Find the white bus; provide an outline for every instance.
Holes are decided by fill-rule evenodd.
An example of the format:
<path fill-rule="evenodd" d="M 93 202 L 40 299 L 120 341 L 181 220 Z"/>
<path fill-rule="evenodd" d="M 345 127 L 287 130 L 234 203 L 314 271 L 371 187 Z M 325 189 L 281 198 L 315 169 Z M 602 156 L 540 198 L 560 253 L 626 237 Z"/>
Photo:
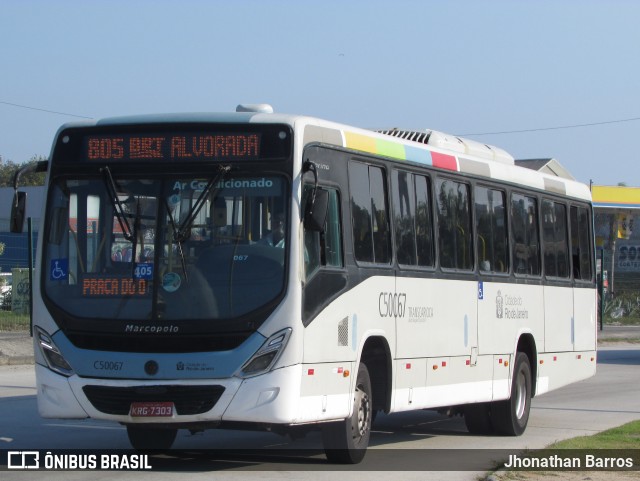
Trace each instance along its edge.
<path fill-rule="evenodd" d="M 171 448 L 178 429 L 245 428 L 287 432 L 320 429 L 329 460 L 358 463 L 366 453 L 373 415 L 428 408 L 463 414 L 470 432 L 520 435 L 526 429 L 532 397 L 594 375 L 596 367 L 596 299 L 590 190 L 583 184 L 515 166 L 512 157 L 502 150 L 435 132 L 371 131 L 301 116 L 277 114 L 263 107 L 240 106 L 236 113 L 128 117 L 65 125 L 57 132 L 48 166 L 46 207 L 38 243 L 33 315 L 39 412 L 46 418 L 93 418 L 123 423 L 135 449 Z M 24 200 L 17 192 L 12 226 L 21 227 Z"/>

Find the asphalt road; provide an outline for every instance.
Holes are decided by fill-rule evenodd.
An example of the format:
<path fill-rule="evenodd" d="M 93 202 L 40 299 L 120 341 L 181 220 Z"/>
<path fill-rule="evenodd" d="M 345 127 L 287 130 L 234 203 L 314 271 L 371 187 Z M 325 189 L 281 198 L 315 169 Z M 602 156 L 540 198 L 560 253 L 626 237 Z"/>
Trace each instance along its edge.
<path fill-rule="evenodd" d="M 521 450 L 541 448 L 557 440 L 590 434 L 640 418 L 640 346 L 631 344 L 601 348 L 598 357 L 598 371 L 595 377 L 534 399 L 527 432 L 520 437 L 473 436 L 467 433 L 462 418 L 451 418 L 429 411 L 411 412 L 379 417 L 375 423 L 370 452 L 363 463 L 352 470 L 338 472 L 342 480 L 370 479 L 373 470 L 377 479 L 397 480 L 400 471 L 402 481 L 438 479 L 474 480 L 483 470 L 456 472 L 456 457 L 469 456 L 470 450 L 491 449 Z M 328 466 L 322 454 L 320 436 L 315 433 L 296 441 L 270 433 L 213 430 L 193 435 L 182 429 L 174 446 L 184 453 L 215 449 L 261 448 L 278 449 L 305 449 L 298 455 L 291 455 L 291 451 L 275 451 L 275 455 L 237 456 L 192 459 L 181 454 L 178 463 L 167 464 L 167 468 L 150 472 L 88 471 L 54 472 L 1 472 L 2 480 L 25 479 L 79 480 L 84 479 L 175 479 L 178 470 L 182 480 L 210 479 L 215 470 L 215 479 L 321 479 L 334 480 L 337 474 L 335 466 Z M 0 449 L 22 450 L 31 449 L 129 449 L 125 429 L 117 424 L 91 420 L 42 420 L 37 412 L 33 366 L 0 366 Z M 446 471 L 412 471 L 417 462 L 435 453 L 440 460 L 447 458 L 444 468 L 436 462 L 435 467 Z M 155 459 L 156 467 L 158 462 L 163 466 L 164 459 Z"/>

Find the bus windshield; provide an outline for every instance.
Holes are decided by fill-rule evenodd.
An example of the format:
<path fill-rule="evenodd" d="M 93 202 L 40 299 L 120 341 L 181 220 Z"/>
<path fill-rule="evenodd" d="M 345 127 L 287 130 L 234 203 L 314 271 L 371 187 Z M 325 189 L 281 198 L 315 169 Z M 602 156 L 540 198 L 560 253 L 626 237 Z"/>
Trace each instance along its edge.
<path fill-rule="evenodd" d="M 208 176 L 128 176 L 114 173 L 103 167 L 100 177 L 88 178 L 61 177 L 54 182 L 50 191 L 43 255 L 43 283 L 45 298 L 71 316 L 83 319 L 178 321 L 183 320 L 230 320 L 246 314 L 270 303 L 283 292 L 285 267 L 286 197 L 287 184 L 284 177 L 275 175 L 257 176 L 226 173 L 223 169 Z"/>

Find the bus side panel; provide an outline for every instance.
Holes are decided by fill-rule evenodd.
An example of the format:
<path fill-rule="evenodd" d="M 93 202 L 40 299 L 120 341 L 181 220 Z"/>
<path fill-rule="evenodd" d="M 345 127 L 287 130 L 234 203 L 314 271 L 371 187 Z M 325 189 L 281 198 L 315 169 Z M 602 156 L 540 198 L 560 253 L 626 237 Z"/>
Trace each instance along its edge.
<path fill-rule="evenodd" d="M 538 367 L 538 378 L 536 392 L 537 395 L 560 388 L 567 385 L 590 377 L 595 375 L 596 367 L 596 351 L 575 352 L 546 353 L 540 355 Z"/>
<path fill-rule="evenodd" d="M 467 356 L 471 354 L 471 349 L 477 347 L 477 286 L 475 281 L 442 280 L 400 277 L 396 279 L 398 300 L 406 304 L 397 318 L 397 358 L 418 358 L 448 356 Z"/>
<path fill-rule="evenodd" d="M 536 345 L 538 351 L 543 351 L 545 335 L 544 326 L 544 305 L 543 288 L 538 285 L 512 284 L 483 282 L 483 298 L 478 303 L 478 326 L 479 355 L 502 354 L 512 354 L 516 348 L 518 332 L 530 331 L 534 337 Z"/>
<path fill-rule="evenodd" d="M 391 275 L 385 276 L 370 277 L 347 292 L 345 292 L 323 309 L 305 329 L 303 363 L 306 364 L 332 362 L 355 361 L 359 358 L 363 342 L 363 336 L 372 331 L 386 338 L 393 355 L 395 344 L 394 318 L 387 309 L 383 299 L 393 297 L 395 278 Z"/>
<path fill-rule="evenodd" d="M 406 306 L 402 316 L 397 317 L 397 347 L 398 357 L 395 368 L 396 378 L 396 387 L 393 410 L 398 411 L 488 401 L 492 399 L 493 369 L 491 356 L 478 357 L 477 311 L 478 291 L 476 281 L 416 279 L 397 277 L 397 291 L 399 298 L 406 295 Z"/>
<path fill-rule="evenodd" d="M 573 328 L 574 334 L 574 347 L 576 351 L 592 350 L 596 350 L 597 334 L 597 299 L 596 294 L 593 288 L 574 288 L 574 324 Z"/>
<path fill-rule="evenodd" d="M 495 356 L 482 356 L 478 358 L 476 363 L 472 365 L 470 356 L 458 356 L 421 359 L 400 359 L 395 362 L 396 388 L 392 412 L 426 408 L 433 408 L 472 403 L 492 401 L 493 397 L 493 386 L 496 382 L 492 380 L 494 370 L 493 361 Z M 498 381 L 505 386 L 508 381 L 504 378 Z M 425 379 L 429 381 L 425 388 Z"/>
<path fill-rule="evenodd" d="M 426 384 L 427 374 L 427 359 L 398 359 L 395 363 L 394 371 L 395 387 L 392 409 L 392 411 L 405 411 L 425 407 L 428 403 Z"/>
<path fill-rule="evenodd" d="M 301 392 L 298 422 L 309 422 L 336 419 L 343 419 L 348 416 L 353 400 L 349 394 L 352 388 L 352 382 L 357 375 L 354 362 L 341 362 L 335 363 L 306 364 L 302 366 L 301 379 Z"/>
<path fill-rule="evenodd" d="M 568 287 L 544 286 L 545 336 L 545 341 L 544 352 L 549 352 L 574 351 L 574 337 L 573 320 L 574 314 L 573 289 Z"/>
<path fill-rule="evenodd" d="M 349 414 L 354 400 L 350 395 L 353 391 L 363 346 L 369 336 L 379 336 L 385 338 L 393 354 L 395 343 L 394 317 L 386 310 L 381 308 L 382 299 L 393 298 L 395 277 L 391 276 L 370 277 L 336 299 L 320 312 L 304 330 L 304 339 L 301 394 L 301 418 L 304 422 L 320 420 L 343 418 Z"/>

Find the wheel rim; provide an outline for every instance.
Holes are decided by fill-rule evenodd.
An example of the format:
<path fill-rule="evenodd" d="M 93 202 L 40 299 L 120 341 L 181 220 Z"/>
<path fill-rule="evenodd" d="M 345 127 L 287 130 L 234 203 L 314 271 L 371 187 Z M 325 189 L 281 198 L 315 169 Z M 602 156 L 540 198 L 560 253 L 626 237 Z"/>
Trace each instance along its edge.
<path fill-rule="evenodd" d="M 524 372 L 520 371 L 516 377 L 516 381 L 515 404 L 515 413 L 518 420 L 522 419 L 524 415 L 526 410 L 527 388 L 527 381 L 526 376 Z"/>
<path fill-rule="evenodd" d="M 357 438 L 361 438 L 367 434 L 369 427 L 369 421 L 371 413 L 370 404 L 370 400 L 368 394 L 358 386 L 355 391 L 354 406 L 356 410 L 355 423 L 355 434 Z"/>

